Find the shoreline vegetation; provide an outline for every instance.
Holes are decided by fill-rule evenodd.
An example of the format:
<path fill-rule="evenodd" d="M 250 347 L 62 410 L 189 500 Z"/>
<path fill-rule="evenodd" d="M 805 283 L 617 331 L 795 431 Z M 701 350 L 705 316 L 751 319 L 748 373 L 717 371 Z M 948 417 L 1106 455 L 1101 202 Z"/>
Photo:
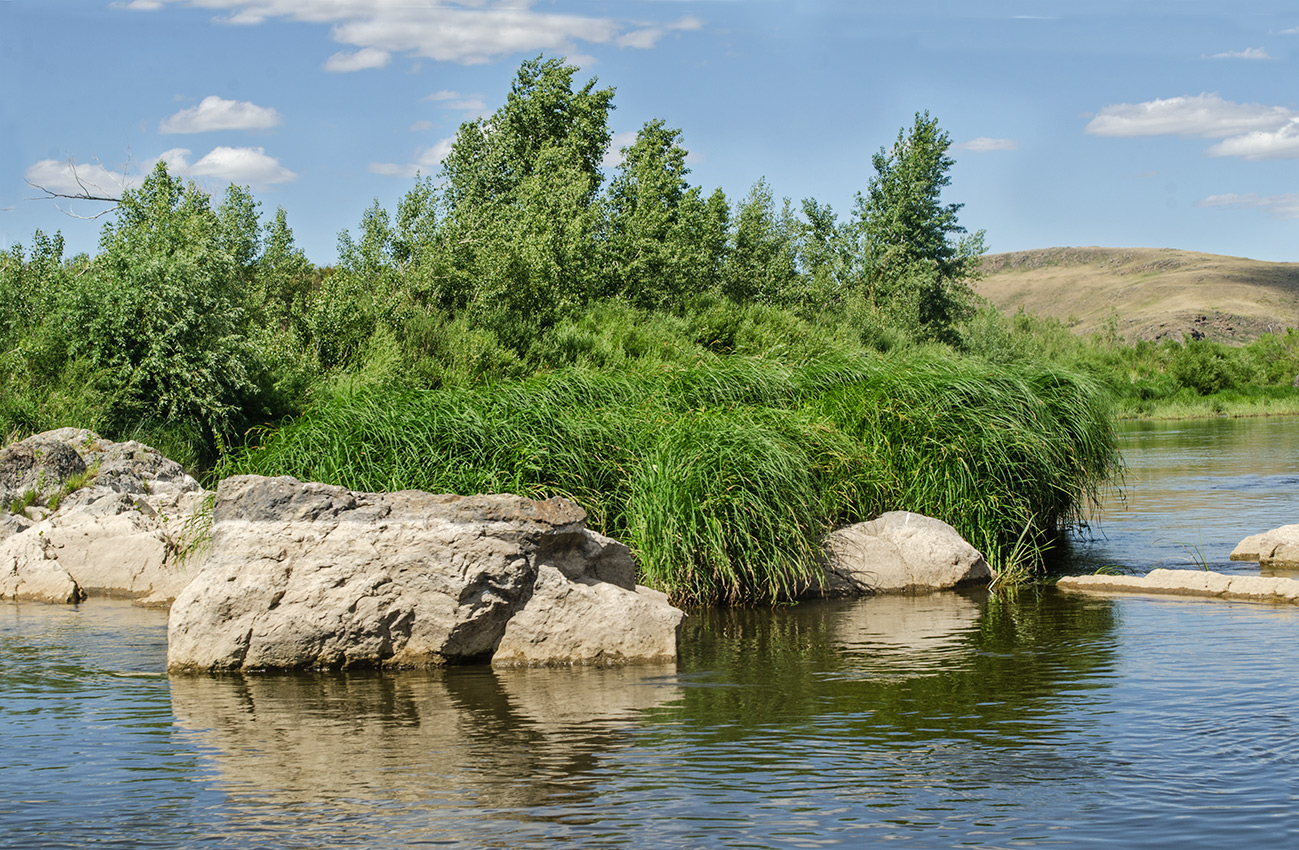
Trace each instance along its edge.
<path fill-rule="evenodd" d="M 951 165 L 950 140 L 926 112 L 872 158 L 873 176 L 845 220 L 817 200 L 778 204 L 763 180 L 738 201 L 689 185 L 681 132 L 651 120 L 606 174 L 613 90 L 575 84 L 573 66 L 539 57 L 521 66 L 506 104 L 486 118 L 462 125 L 437 181 L 419 176 L 393 212 L 373 204 L 355 232 L 341 233 L 337 266 L 317 268 L 296 247 L 283 209 L 264 221 L 248 188 L 231 186 L 218 203 L 158 165 L 139 187 L 124 193 L 103 231 L 98 255 L 65 258 L 58 233 L 0 253 L 0 433 L 11 439 L 69 425 L 150 444 L 211 482 L 234 473 L 282 474 L 369 491 L 512 492 L 531 497 L 567 496 L 588 512 L 591 526 L 632 546 L 643 581 L 685 604 L 773 603 L 791 599 L 817 575 L 819 538 L 833 528 L 892 509 L 942 518 L 983 551 L 1004 587 L 1040 576 L 1053 539 L 1089 514 L 1121 471 L 1114 426 L 1117 413 L 1212 405 L 1232 393 L 1280 407 L 1299 397 L 1289 385 L 1299 367 L 1299 336 L 1290 331 L 1235 348 L 1199 340 L 1131 345 L 1115 335 L 1077 338 L 1057 321 L 1001 314 L 972 294 L 984 238 L 958 225 L 959 204 L 940 203 Z"/>

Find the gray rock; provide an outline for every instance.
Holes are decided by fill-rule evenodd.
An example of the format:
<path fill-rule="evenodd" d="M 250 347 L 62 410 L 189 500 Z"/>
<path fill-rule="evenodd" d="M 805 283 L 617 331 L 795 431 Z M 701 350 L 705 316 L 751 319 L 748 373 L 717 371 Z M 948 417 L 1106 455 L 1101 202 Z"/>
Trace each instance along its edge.
<path fill-rule="evenodd" d="M 1291 524 L 1247 537 L 1238 544 L 1230 555 L 1230 560 L 1257 561 L 1264 567 L 1290 567 L 1299 566 L 1299 524 Z"/>
<path fill-rule="evenodd" d="M 205 497 L 203 489 L 182 468 L 153 449 L 135 442 L 113 443 L 81 428 L 43 432 L 0 451 L 0 489 L 16 498 L 30 490 L 38 501 L 20 513 L 0 516 L 0 598 L 64 602 L 77 601 L 88 594 L 130 596 L 152 605 L 167 605 L 190 578 L 194 565 L 181 556 L 193 531 L 189 523 Z M 83 476 L 85 483 L 73 490 L 70 477 Z"/>
<path fill-rule="evenodd" d="M 49 437 L 47 432 L 10 445 L 0 451 L 0 502 L 6 509 L 13 501 L 31 493 L 41 502 L 50 494 L 57 491 L 68 478 L 86 472 L 86 464 L 75 448 L 64 442 Z"/>
<path fill-rule="evenodd" d="M 408 491 L 388 494 L 354 493 L 343 488 L 279 478 L 240 476 L 221 481 L 214 504 L 211 551 L 196 577 L 177 597 L 170 614 L 168 664 L 172 671 L 431 666 L 489 660 L 499 664 L 595 664 L 637 659 L 674 659 L 677 627 L 683 615 L 659 594 L 635 588 L 627 547 L 585 529 L 585 511 L 560 498 L 540 502 L 512 495 L 457 496 Z"/>
<path fill-rule="evenodd" d="M 878 593 L 915 593 L 949 589 L 963 585 L 988 582 L 992 576 L 990 568 L 981 554 L 945 522 L 918 514 L 898 511 L 886 513 L 875 519 L 843 528 L 826 536 L 824 543 L 824 579 L 822 585 L 811 590 L 814 595 L 835 596 L 857 596 Z"/>

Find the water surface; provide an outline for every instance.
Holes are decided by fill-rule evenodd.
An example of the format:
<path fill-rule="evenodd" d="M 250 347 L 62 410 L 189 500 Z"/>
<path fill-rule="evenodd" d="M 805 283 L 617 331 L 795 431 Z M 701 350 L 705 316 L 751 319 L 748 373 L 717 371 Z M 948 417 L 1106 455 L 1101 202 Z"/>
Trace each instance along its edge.
<path fill-rule="evenodd" d="M 94 600 L 78 607 L 3 604 L 0 611 L 0 846 L 17 848 L 624 847 L 810 848 L 901 843 L 909 847 L 1299 847 L 1299 734 L 1292 714 L 1299 701 L 1299 608 L 1175 599 L 1088 597 L 1041 587 L 1006 600 L 983 592 L 797 605 L 770 610 L 693 612 L 684 629 L 678 664 L 633 668 L 169 678 L 165 673 L 165 616 L 117 601 Z M 1284 523 L 1294 512 L 1294 420 L 1137 427 L 1124 432 L 1130 469 L 1126 503 L 1110 512 L 1081 555 L 1144 569 L 1178 558 L 1177 539 L 1196 530 L 1217 566 L 1243 534 Z"/>

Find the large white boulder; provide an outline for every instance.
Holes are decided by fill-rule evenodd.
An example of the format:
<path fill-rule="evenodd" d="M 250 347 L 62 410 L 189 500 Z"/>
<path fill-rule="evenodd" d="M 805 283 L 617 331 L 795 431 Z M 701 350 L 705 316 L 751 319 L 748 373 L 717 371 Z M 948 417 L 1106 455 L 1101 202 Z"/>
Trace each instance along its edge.
<path fill-rule="evenodd" d="M 238 476 L 222 481 L 216 492 L 209 557 L 171 607 L 168 664 L 172 671 L 438 666 L 451 663 L 491 661 L 496 664 L 592 664 L 675 659 L 677 627 L 684 615 L 656 592 L 634 585 L 634 567 L 626 546 L 585 529 L 585 511 L 563 499 L 536 501 L 513 495 L 453 496 L 411 491 L 386 494 L 365 493 L 283 477 Z"/>
<path fill-rule="evenodd" d="M 984 557 L 950 525 L 940 520 L 911 512 L 896 511 L 831 532 L 824 540 L 824 577 L 822 586 L 813 590 L 827 596 L 857 596 L 876 593 L 922 593 L 991 581 L 992 573 Z"/>

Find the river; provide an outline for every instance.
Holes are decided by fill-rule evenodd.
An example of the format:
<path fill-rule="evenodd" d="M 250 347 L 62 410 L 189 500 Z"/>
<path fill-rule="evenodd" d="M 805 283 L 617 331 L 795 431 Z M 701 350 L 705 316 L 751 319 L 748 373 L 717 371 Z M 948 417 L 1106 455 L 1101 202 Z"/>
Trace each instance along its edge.
<path fill-rule="evenodd" d="M 78 607 L 0 604 L 0 848 L 628 847 L 811 848 L 901 843 L 909 847 L 1299 847 L 1299 608 L 1177 599 L 1080 597 L 1043 586 L 1006 599 L 979 592 L 808 604 L 765 610 L 693 612 L 683 630 L 680 662 L 658 667 L 502 671 L 459 669 L 430 673 L 168 678 L 165 673 L 165 616 L 117 601 L 93 600 Z M 1299 517 L 1299 420 L 1265 419 L 1126 426 L 1122 433 L 1129 483 L 1067 553 L 1079 570 L 1100 566 L 1258 569 L 1225 559 L 1239 538 Z"/>

